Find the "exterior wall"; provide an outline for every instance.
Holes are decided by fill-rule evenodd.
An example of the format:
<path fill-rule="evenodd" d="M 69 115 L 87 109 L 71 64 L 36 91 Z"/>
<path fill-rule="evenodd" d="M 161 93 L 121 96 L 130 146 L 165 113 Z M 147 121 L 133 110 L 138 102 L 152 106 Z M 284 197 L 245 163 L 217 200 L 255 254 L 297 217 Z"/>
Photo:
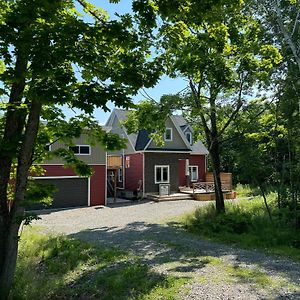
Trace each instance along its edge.
<path fill-rule="evenodd" d="M 172 141 L 165 141 L 165 143 L 163 147 L 160 147 L 156 146 L 154 142 L 151 142 L 147 149 L 147 150 L 152 149 L 171 149 L 184 150 L 188 150 L 188 149 L 186 145 L 183 141 L 181 137 L 173 123 L 169 118 L 166 122 L 166 128 L 172 128 L 173 136 L 173 137 Z"/>
<path fill-rule="evenodd" d="M 139 180 L 143 180 L 143 160 L 144 154 L 142 153 L 136 153 L 134 154 L 130 154 L 125 156 L 125 162 L 126 160 L 126 157 L 130 157 L 130 165 L 128 169 L 126 166 L 126 162 L 125 163 L 125 189 L 128 190 L 133 191 L 137 189 Z"/>
<path fill-rule="evenodd" d="M 90 178 L 90 206 L 101 205 L 105 205 L 106 199 L 105 200 L 106 194 L 106 173 L 105 175 L 106 169 L 105 165 L 91 165 L 90 167 L 93 169 L 94 173 Z M 44 176 L 47 177 L 73 176 L 77 176 L 74 171 L 70 168 L 65 168 L 61 165 L 43 165 L 44 170 L 46 171 Z"/>
<path fill-rule="evenodd" d="M 91 146 L 91 154 L 89 155 L 75 155 L 79 158 L 86 163 L 91 165 L 96 164 L 105 164 L 106 162 L 106 153 L 105 148 L 100 145 L 96 145 L 98 146 Z M 88 139 L 87 135 L 83 134 L 82 136 L 78 138 L 73 141 L 74 145 L 89 145 Z M 64 164 L 64 161 L 61 159 L 56 157 L 52 159 L 44 161 L 43 164 L 45 165 L 49 165 Z M 60 148 L 67 148 L 65 144 L 59 141 L 57 141 L 51 145 L 51 150 L 56 150 Z"/>
<path fill-rule="evenodd" d="M 121 137 L 127 138 L 126 149 L 117 151 L 109 151 L 108 154 L 113 155 L 122 155 L 124 151 L 125 154 L 135 152 L 129 140 L 128 139 L 126 134 L 119 121 L 117 117 L 114 117 L 114 119 L 111 123 L 110 125 L 112 128 L 110 132 L 116 134 L 117 134 Z"/>
<path fill-rule="evenodd" d="M 198 167 L 198 181 L 205 181 L 206 169 L 206 156 L 204 155 L 190 155 L 189 160 L 189 165 L 197 165 Z"/>
<path fill-rule="evenodd" d="M 156 153 L 148 152 L 144 153 L 145 157 L 145 193 L 158 193 L 159 189 L 159 184 L 155 184 L 155 165 L 170 165 L 170 190 L 177 193 L 179 185 L 180 171 L 181 160 L 189 159 L 190 153 Z"/>

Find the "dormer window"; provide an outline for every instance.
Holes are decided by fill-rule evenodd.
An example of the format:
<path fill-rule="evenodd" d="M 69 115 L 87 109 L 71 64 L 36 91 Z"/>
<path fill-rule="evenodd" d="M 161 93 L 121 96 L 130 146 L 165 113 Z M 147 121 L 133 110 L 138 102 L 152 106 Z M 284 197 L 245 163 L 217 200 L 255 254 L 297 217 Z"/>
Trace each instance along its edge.
<path fill-rule="evenodd" d="M 192 145 L 192 133 L 190 132 L 186 132 L 185 135 L 190 145 L 191 143 Z"/>
<path fill-rule="evenodd" d="M 46 151 L 51 151 L 52 150 L 51 147 L 52 146 L 51 143 L 47 143 L 44 148 Z"/>
<path fill-rule="evenodd" d="M 172 128 L 166 128 L 165 134 L 164 136 L 164 140 L 167 141 L 172 141 L 173 134 L 172 133 Z"/>

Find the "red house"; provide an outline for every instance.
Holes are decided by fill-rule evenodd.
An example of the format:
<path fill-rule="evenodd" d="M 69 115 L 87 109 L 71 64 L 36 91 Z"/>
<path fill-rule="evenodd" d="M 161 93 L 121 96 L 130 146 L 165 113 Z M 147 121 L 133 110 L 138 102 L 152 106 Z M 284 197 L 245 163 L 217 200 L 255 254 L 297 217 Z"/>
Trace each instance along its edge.
<path fill-rule="evenodd" d="M 123 166 L 118 171 L 118 185 L 121 195 L 128 197 L 132 196 L 140 191 L 143 197 L 149 194 L 158 194 L 161 185 L 167 186 L 170 192 L 177 192 L 180 186 L 187 186 L 194 182 L 205 181 L 206 163 L 208 152 L 202 142 L 193 140 L 193 129 L 181 115 L 172 115 L 166 122 L 166 129 L 164 137 L 165 142 L 163 147 L 156 146 L 146 130 L 141 130 L 135 134 L 128 134 L 122 123 L 127 117 L 128 111 L 119 109 L 114 109 L 105 126 L 113 133 L 116 133 L 123 137 L 127 138 L 127 145 L 126 149 L 116 152 L 109 152 L 108 155 L 117 156 L 122 156 Z"/>

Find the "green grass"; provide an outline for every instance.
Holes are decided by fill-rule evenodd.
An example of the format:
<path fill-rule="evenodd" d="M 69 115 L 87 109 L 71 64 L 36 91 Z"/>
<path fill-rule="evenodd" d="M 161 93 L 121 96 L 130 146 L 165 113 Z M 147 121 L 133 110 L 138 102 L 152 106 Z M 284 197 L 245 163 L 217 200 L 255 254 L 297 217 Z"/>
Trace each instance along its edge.
<path fill-rule="evenodd" d="M 296 230 L 290 222 L 289 212 L 282 210 L 278 211 L 274 203 L 274 195 L 270 195 L 269 202 L 272 210 L 273 220 L 273 224 L 270 220 L 263 202 L 262 198 L 256 197 L 252 200 L 244 200 L 237 203 L 226 203 L 226 214 L 216 215 L 214 205 L 210 205 L 203 207 L 197 209 L 194 213 L 184 216 L 181 223 L 188 231 L 196 234 L 208 239 L 225 243 L 234 244 L 246 248 L 262 249 L 269 253 L 282 255 L 292 258 L 296 260 L 300 260 L 300 230 Z"/>
<path fill-rule="evenodd" d="M 36 228 L 26 228 L 21 237 L 19 253 L 14 286 L 12 293 L 12 299 L 105 299 L 109 300 L 130 299 L 146 300 L 163 299 L 169 300 L 178 299 L 178 292 L 187 281 L 185 278 L 178 278 L 170 276 L 164 276 L 153 271 L 132 254 L 112 248 L 96 247 L 81 241 L 62 236 L 50 236 L 40 233 Z"/>

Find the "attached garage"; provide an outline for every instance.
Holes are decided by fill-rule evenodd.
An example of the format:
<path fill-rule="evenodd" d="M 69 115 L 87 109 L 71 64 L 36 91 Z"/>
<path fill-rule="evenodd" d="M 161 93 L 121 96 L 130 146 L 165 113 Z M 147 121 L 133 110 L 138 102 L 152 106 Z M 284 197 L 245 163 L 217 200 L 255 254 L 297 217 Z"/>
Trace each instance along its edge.
<path fill-rule="evenodd" d="M 48 206 L 48 208 L 62 208 L 84 206 L 88 206 L 90 201 L 89 196 L 90 192 L 89 185 L 89 178 L 80 178 L 72 176 L 68 177 L 61 177 L 51 177 L 37 178 L 35 179 L 38 183 L 43 184 L 47 184 L 55 186 L 57 190 L 52 197 L 54 198 L 51 206 Z"/>

